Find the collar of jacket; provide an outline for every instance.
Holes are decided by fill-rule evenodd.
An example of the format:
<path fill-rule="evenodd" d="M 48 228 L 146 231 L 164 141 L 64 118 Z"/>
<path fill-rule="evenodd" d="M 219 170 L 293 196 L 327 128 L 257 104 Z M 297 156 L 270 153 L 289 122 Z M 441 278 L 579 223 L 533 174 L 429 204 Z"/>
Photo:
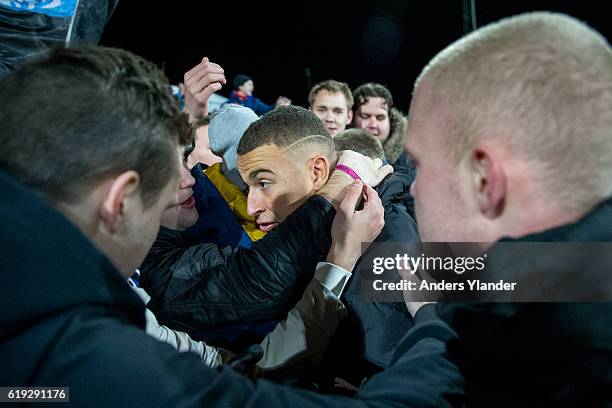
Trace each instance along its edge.
<path fill-rule="evenodd" d="M 511 282 L 519 280 L 527 283 L 534 288 L 534 296 L 542 293 L 549 297 L 567 297 L 579 292 L 582 296 L 609 297 L 612 290 L 612 282 L 600 265 L 609 265 L 612 255 L 607 251 L 598 251 L 592 248 L 576 247 L 576 251 L 568 251 L 566 247 L 552 247 L 546 252 L 542 251 L 533 243 L 573 243 L 579 244 L 612 242 L 612 197 L 601 203 L 594 209 L 575 223 L 563 225 L 549 230 L 515 239 L 503 238 L 487 251 L 487 267 L 482 273 L 486 273 L 488 282 L 503 280 Z M 500 303 L 486 303 L 491 292 L 485 292 L 477 298 L 483 302 L 469 304 L 454 302 L 440 302 L 437 307 L 438 313 L 451 324 L 461 318 L 466 309 L 475 310 L 486 310 L 486 314 L 499 317 L 500 321 L 515 315 L 531 302 Z M 514 242 L 524 246 L 511 251 L 505 247 L 502 251 L 502 245 L 512 245 Z M 480 277 L 476 272 L 474 279 Z M 528 254 L 522 257 L 515 255 Z M 580 288 L 581 292 L 575 289 Z"/>
<path fill-rule="evenodd" d="M 221 163 L 215 163 L 204 171 L 205 174 L 218 190 L 227 203 L 240 224 L 250 237 L 253 242 L 264 237 L 266 233 L 258 228 L 255 217 L 248 215 L 247 210 L 247 196 L 236 186 L 227 179 L 222 172 L 221 167 Z"/>
<path fill-rule="evenodd" d="M 242 101 L 243 101 L 247 100 L 249 96 L 244 93 L 240 91 L 234 91 L 237 97 Z"/>
<path fill-rule="evenodd" d="M 404 142 L 407 123 L 407 119 L 396 108 L 392 108 L 389 112 L 390 124 L 390 134 L 386 141 L 383 144 L 383 148 L 387 161 L 391 164 L 395 163 L 404 151 Z"/>

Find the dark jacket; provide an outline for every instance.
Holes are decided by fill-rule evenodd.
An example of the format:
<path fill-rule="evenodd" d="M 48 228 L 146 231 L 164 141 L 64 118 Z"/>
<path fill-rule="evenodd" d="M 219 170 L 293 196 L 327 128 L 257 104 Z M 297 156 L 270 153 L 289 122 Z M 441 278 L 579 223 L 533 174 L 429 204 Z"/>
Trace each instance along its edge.
<path fill-rule="evenodd" d="M 152 298 L 149 307 L 156 315 L 161 324 L 189 333 L 200 339 L 202 329 L 210 330 L 227 324 L 264 322 L 282 318 L 295 305 L 314 274 L 316 263 L 325 259 L 331 244 L 330 232 L 335 210 L 326 200 L 318 196 L 313 196 L 274 230 L 253 244 L 251 249 L 222 247 L 212 244 L 189 245 L 178 232 L 161 227 L 159 235 L 141 268 L 141 285 Z"/>
<path fill-rule="evenodd" d="M 251 109 L 259 116 L 260 116 L 274 109 L 274 105 L 270 105 L 263 102 L 258 98 L 252 95 L 244 95 L 236 91 L 232 91 L 230 95 L 229 100 L 225 103 L 232 103 L 247 107 Z"/>
<path fill-rule="evenodd" d="M 416 179 L 416 169 L 414 164 L 404 147 L 406 138 L 407 120 L 398 109 L 392 108 L 389 113 L 390 125 L 390 134 L 383 144 L 383 148 L 386 161 L 396 169 L 402 169 L 406 178 L 406 182 L 409 186 Z M 413 198 L 409 194 L 406 204 L 409 214 L 415 218 Z"/>
<path fill-rule="evenodd" d="M 197 223 L 187 230 L 184 235 L 185 239 L 190 245 L 204 242 L 216 244 L 220 246 L 225 246 L 251 248 L 252 242 L 248 235 L 237 220 L 236 217 L 222 195 L 216 187 L 203 172 L 202 165 L 199 163 L 192 168 L 191 173 L 195 180 L 193 188 L 193 194 L 196 206 L 199 216 Z"/>
<path fill-rule="evenodd" d="M 467 381 L 468 406 L 490 407 L 495 406 L 521 407 L 570 406 L 612 406 L 612 302 L 577 303 L 440 303 L 437 311 L 457 332 L 461 340 L 453 340 L 448 344 L 451 357 L 459 363 Z M 568 284 L 570 289 L 582 283 L 604 259 L 610 272 L 610 254 L 594 249 L 587 259 L 577 264 L 575 250 L 561 253 L 540 253 L 537 259 L 516 257 L 513 263 L 505 262 L 501 265 L 487 268 L 490 282 L 502 279 L 512 281 L 512 271 L 520 271 L 526 280 L 544 271 L 548 286 L 560 291 Z M 612 242 L 612 200 L 608 200 L 576 223 L 514 240 L 506 239 L 501 242 Z M 611 300 L 612 278 L 608 272 L 607 278 L 597 280 L 590 288 L 598 293 L 606 292 Z M 495 260 L 495 247 L 487 252 L 490 260 Z"/>
<path fill-rule="evenodd" d="M 389 164 L 393 165 L 394 167 L 406 164 L 406 155 L 404 147 L 404 143 L 406 135 L 407 120 L 397 108 L 392 108 L 389 113 L 390 129 L 389 137 L 383 142 L 383 148 L 385 155 L 385 157 Z"/>
<path fill-rule="evenodd" d="M 343 320 L 330 342 L 321 372 L 326 374 L 317 376 L 316 383 L 325 390 L 332 391 L 334 387 L 335 377 L 339 377 L 357 386 L 366 378 L 390 365 L 396 347 L 413 322 L 400 295 L 399 302 L 381 301 L 374 301 L 368 292 L 362 288 L 363 279 L 370 279 L 367 266 L 361 264 L 367 258 L 374 247 L 369 247 L 353 269 L 353 275 L 346 288 L 342 298 L 347 306 L 348 317 Z M 405 169 L 398 169 L 375 188 L 381 199 L 385 212 L 385 225 L 380 235 L 376 238 L 375 243 L 409 243 L 420 242 L 416 223 L 406 208 L 411 198 L 409 191 L 410 186 Z"/>
<path fill-rule="evenodd" d="M 199 406 L 304 407 L 308 406 L 335 407 L 448 406 L 447 402 L 461 395 L 462 383 L 453 366 L 447 363 L 443 342 L 452 333 L 439 322 L 423 321 L 401 344 L 411 350 L 397 355 L 396 362 L 388 371 L 373 379 L 360 393 L 360 400 L 310 393 L 262 381 L 253 381 L 240 376 L 227 368 L 216 370 L 204 367 L 195 353 L 180 353 L 144 333 L 144 305 L 109 261 L 77 228 L 6 174 L 0 171 L 0 247 L 2 251 L 0 298 L 0 385 L 11 386 L 69 387 L 70 406 L 104 407 Z M 446 373 L 455 380 L 437 386 L 434 395 L 422 393 L 431 373 Z"/>

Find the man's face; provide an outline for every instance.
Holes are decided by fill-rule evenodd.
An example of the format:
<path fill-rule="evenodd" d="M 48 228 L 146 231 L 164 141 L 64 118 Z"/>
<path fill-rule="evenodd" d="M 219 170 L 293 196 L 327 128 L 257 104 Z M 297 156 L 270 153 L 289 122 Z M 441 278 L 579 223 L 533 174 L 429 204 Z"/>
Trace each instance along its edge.
<path fill-rule="evenodd" d="M 208 133 L 208 124 L 200 127 L 196 130 L 195 142 L 195 146 L 193 150 L 189 155 L 187 161 L 187 167 L 191 169 L 198 163 L 205 164 L 209 166 L 222 161 L 222 158 L 215 155 L 211 151 Z"/>
<path fill-rule="evenodd" d="M 444 130 L 439 119 L 440 115 L 444 115 L 444 108 L 437 109 L 431 109 L 428 103 L 427 84 L 425 80 L 418 88 L 411 105 L 406 134 L 406 148 L 417 166 L 416 178 L 410 189 L 414 199 L 415 212 L 420 235 L 423 242 L 435 242 L 470 241 L 469 209 L 464 198 L 462 183 L 467 181 L 461 173 L 460 166 L 451 164 L 447 154 L 448 148 L 443 141 Z"/>
<path fill-rule="evenodd" d="M 411 187 L 411 191 L 415 201 L 415 211 L 420 235 L 423 242 L 480 242 L 473 223 L 475 214 L 468 198 L 471 180 L 469 175 L 461 164 L 453 165 L 448 157 L 448 147 L 443 141 L 444 131 L 441 118 L 444 114 L 445 108 L 440 106 L 434 110 L 432 104 L 428 104 L 427 85 L 426 80 L 419 86 L 411 104 L 410 113 L 407 130 L 406 147 L 416 166 L 416 178 Z"/>
<path fill-rule="evenodd" d="M 245 94 L 251 96 L 254 90 L 254 84 L 252 80 L 248 80 L 239 87 L 239 90 L 243 92 Z"/>
<path fill-rule="evenodd" d="M 195 183 L 194 179 L 185 165 L 181 163 L 181 167 L 180 179 L 178 189 L 178 201 L 163 212 L 161 219 L 161 225 L 167 228 L 180 231 L 186 230 L 192 226 L 197 222 L 199 215 L 195 206 L 195 200 L 192 188 Z"/>
<path fill-rule="evenodd" d="M 254 216 L 260 229 L 267 232 L 273 229 L 312 195 L 314 194 L 314 184 L 309 170 L 308 159 L 298 157 L 286 149 L 282 149 L 275 145 L 263 145 L 244 155 L 238 156 L 238 169 L 242 178 L 249 187 L 247 206 L 248 215 Z"/>
<path fill-rule="evenodd" d="M 388 112 L 388 107 L 383 97 L 370 97 L 365 104 L 358 107 L 355 114 L 354 123 L 354 127 L 363 129 L 375 136 L 382 142 L 386 141 L 390 133 L 390 120 Z"/>
<path fill-rule="evenodd" d="M 159 230 L 160 221 L 166 209 L 177 204 L 178 200 L 177 195 L 177 187 L 179 183 L 178 175 L 174 175 L 161 192 L 157 201 L 151 206 L 145 209 L 140 201 L 136 207 L 126 209 L 125 220 L 120 234 L 122 237 L 121 241 L 115 243 L 110 255 L 125 277 L 131 276 L 136 268 L 140 266 L 145 257 L 150 250 Z"/>
<path fill-rule="evenodd" d="M 321 119 L 332 136 L 334 136 L 340 132 L 344 131 L 347 125 L 352 120 L 352 111 L 348 110 L 346 98 L 342 92 L 332 93 L 324 89 L 318 92 L 310 109 L 313 112 Z"/>

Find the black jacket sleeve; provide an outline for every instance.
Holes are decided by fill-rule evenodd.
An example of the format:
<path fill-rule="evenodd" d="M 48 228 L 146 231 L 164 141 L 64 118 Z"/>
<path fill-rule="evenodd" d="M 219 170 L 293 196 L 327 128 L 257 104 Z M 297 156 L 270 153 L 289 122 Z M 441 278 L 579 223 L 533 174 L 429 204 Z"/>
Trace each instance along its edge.
<path fill-rule="evenodd" d="M 392 367 L 375 376 L 364 388 L 357 398 L 329 395 L 302 390 L 261 380 L 254 381 L 239 375 L 226 366 L 216 370 L 202 365 L 201 361 L 194 353 L 178 353 L 169 346 L 149 337 L 139 328 L 131 327 L 107 316 L 102 317 L 98 314 L 71 326 L 49 349 L 48 358 L 41 362 L 33 382 L 27 385 L 40 386 L 50 386 L 59 384 L 70 387 L 70 402 L 77 407 L 139 406 L 222 407 L 244 406 L 255 407 L 379 407 L 426 407 L 436 400 L 428 398 L 427 394 L 439 392 L 432 371 L 421 372 L 419 364 L 424 363 L 433 370 L 438 364 L 427 364 L 428 358 L 437 356 L 436 349 L 432 353 L 422 352 L 413 356 L 410 350 Z M 435 407 L 447 407 L 446 403 L 439 400 Z"/>
<path fill-rule="evenodd" d="M 361 399 L 369 401 L 376 401 L 382 406 L 391 406 L 399 401 L 411 407 L 451 407 L 463 405 L 465 393 L 465 381 L 458 366 L 448 355 L 446 342 L 457 339 L 457 335 L 452 328 L 437 316 L 434 303 L 422 307 L 415 316 L 414 325 L 406 334 L 397 347 L 391 366 L 373 377 L 365 385 L 358 395 Z"/>
<path fill-rule="evenodd" d="M 152 299 L 149 306 L 156 314 L 161 323 L 185 331 L 200 327 L 234 322 L 270 320 L 280 318 L 297 303 L 304 289 L 313 276 L 316 264 L 325 258 L 331 244 L 330 232 L 335 210 L 326 200 L 318 196 L 313 196 L 266 237 L 254 243 L 251 249 L 225 247 L 221 248 L 213 244 L 199 244 L 188 248 L 178 233 L 163 229 L 141 268 L 141 285 L 150 295 Z"/>

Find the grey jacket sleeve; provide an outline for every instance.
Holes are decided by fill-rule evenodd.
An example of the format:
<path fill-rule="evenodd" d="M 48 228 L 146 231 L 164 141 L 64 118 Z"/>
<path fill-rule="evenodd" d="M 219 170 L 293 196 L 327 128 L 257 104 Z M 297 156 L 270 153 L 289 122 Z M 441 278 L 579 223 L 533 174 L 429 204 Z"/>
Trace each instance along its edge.
<path fill-rule="evenodd" d="M 345 307 L 339 299 L 351 273 L 338 266 L 325 262 L 319 262 L 314 278 L 309 284 L 300 301 L 289 313 L 286 319 L 278 324 L 273 331 L 266 336 L 261 344 L 264 351 L 264 356 L 255 369 L 254 375 L 258 377 L 271 378 L 277 381 L 285 382 L 298 376 L 305 370 L 316 367 L 319 363 L 330 339 L 342 319 L 346 316 L 347 312 Z"/>

